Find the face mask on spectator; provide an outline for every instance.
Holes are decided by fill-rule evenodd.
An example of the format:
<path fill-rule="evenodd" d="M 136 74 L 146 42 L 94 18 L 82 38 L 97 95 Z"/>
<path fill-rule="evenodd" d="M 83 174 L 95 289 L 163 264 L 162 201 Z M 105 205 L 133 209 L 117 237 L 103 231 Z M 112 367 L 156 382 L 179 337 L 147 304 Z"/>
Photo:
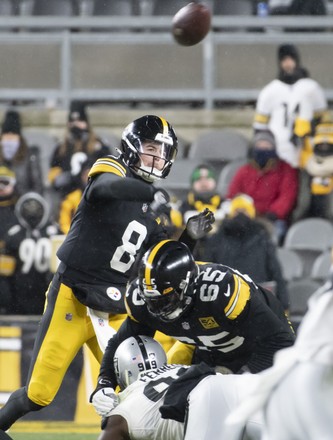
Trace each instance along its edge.
<path fill-rule="evenodd" d="M 18 150 L 20 145 L 20 141 L 19 139 L 15 140 L 14 139 L 12 140 L 4 140 L 1 142 L 4 160 L 12 160 Z"/>
<path fill-rule="evenodd" d="M 79 128 L 80 127 L 74 126 L 72 127 L 71 127 L 70 131 L 73 139 L 76 140 L 84 141 L 88 139 L 89 134 L 88 130 Z"/>
<path fill-rule="evenodd" d="M 270 160 L 274 160 L 278 158 L 278 157 L 275 150 L 266 150 L 258 149 L 254 148 L 253 150 L 252 157 L 253 159 L 261 169 L 265 167 L 268 163 Z"/>

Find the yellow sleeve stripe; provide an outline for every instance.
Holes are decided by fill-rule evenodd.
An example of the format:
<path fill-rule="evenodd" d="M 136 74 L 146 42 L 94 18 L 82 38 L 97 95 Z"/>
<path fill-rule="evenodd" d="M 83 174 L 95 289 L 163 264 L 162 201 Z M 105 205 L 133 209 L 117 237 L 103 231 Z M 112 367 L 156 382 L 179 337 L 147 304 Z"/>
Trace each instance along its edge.
<path fill-rule="evenodd" d="M 132 316 L 132 313 L 126 299 L 126 298 L 125 296 L 124 302 L 127 314 L 129 318 L 137 323 L 139 322 Z"/>
<path fill-rule="evenodd" d="M 254 121 L 258 123 L 265 124 L 267 124 L 269 121 L 270 117 L 271 116 L 267 115 L 256 113 L 254 117 Z"/>
<path fill-rule="evenodd" d="M 152 264 L 157 253 L 164 244 L 170 241 L 171 240 L 163 240 L 157 244 L 152 250 L 149 255 L 145 267 L 146 265 L 145 272 L 145 282 L 147 287 L 151 289 L 152 289 L 151 280 L 151 274 Z"/>
<path fill-rule="evenodd" d="M 16 265 L 16 259 L 13 257 L 5 255 L 0 255 L 0 275 L 3 276 L 10 276 L 14 273 Z"/>
<path fill-rule="evenodd" d="M 125 177 L 126 175 L 126 170 L 120 163 L 113 159 L 109 158 L 101 158 L 96 161 L 92 167 L 89 172 L 89 177 L 91 177 L 104 172 L 108 172 L 113 173 L 121 177 Z"/>
<path fill-rule="evenodd" d="M 230 300 L 228 304 L 224 310 L 226 317 L 232 320 L 237 318 L 245 308 L 247 302 L 250 298 L 250 288 L 248 284 L 240 277 L 234 274 L 233 276 L 234 278 L 235 288 Z"/>

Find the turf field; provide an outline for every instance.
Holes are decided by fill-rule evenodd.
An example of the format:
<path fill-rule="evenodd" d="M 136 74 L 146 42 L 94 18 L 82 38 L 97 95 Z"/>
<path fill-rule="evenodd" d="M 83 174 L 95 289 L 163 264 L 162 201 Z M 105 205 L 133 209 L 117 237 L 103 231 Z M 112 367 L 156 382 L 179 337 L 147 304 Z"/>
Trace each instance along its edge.
<path fill-rule="evenodd" d="M 97 440 L 100 431 L 98 426 L 94 425 L 80 425 L 67 422 L 31 422 L 24 422 L 15 424 L 8 434 L 15 440 Z"/>

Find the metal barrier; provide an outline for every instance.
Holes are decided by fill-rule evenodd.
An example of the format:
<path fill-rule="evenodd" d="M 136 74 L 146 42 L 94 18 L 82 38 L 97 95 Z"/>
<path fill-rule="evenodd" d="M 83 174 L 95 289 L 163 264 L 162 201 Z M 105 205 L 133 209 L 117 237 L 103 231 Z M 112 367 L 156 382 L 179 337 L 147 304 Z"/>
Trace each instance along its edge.
<path fill-rule="evenodd" d="M 311 75 L 322 84 L 329 100 L 333 100 L 333 89 L 330 71 L 330 63 L 333 56 L 333 17 L 266 17 L 242 16 L 214 17 L 211 31 L 202 43 L 193 47 L 181 47 L 175 43 L 170 32 L 172 17 L 0 17 L 0 56 L 2 61 L 0 69 L 0 101 L 36 101 L 55 100 L 59 106 L 66 108 L 71 100 L 78 99 L 95 102 L 158 103 L 198 103 L 208 110 L 226 102 L 238 103 L 252 103 L 256 98 L 260 89 L 277 74 L 276 48 L 280 43 L 293 42 L 299 47 L 303 63 L 310 71 Z M 315 28 L 321 32 L 304 32 Z M 291 32 L 301 28 L 303 32 Z"/>

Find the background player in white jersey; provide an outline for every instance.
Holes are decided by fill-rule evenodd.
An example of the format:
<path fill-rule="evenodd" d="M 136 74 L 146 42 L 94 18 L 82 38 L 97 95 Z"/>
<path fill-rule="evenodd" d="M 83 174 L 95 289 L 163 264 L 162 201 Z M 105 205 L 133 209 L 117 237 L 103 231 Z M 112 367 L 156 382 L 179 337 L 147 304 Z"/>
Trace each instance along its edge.
<path fill-rule="evenodd" d="M 228 419 L 228 424 L 233 430 L 237 425 L 242 428 L 253 412 L 263 407 L 264 424 L 262 440 L 332 440 L 333 426 L 333 294 L 333 284 L 331 279 L 309 299 L 309 309 L 298 330 L 296 341 L 293 347 L 282 350 L 277 353 L 273 367 L 257 375 L 259 380 L 250 394 Z M 227 435 L 229 440 L 240 440 L 240 436 Z"/>
<path fill-rule="evenodd" d="M 104 422 L 105 428 L 98 440 L 120 440 L 124 439 L 139 440 L 191 440 L 195 439 L 206 440 L 222 440 L 224 421 L 229 412 L 240 402 L 245 391 L 255 383 L 256 375 L 223 375 L 204 364 L 189 367 L 180 365 L 167 365 L 165 353 L 159 343 L 150 337 L 140 335 L 135 337 L 131 337 L 122 342 L 115 353 L 114 361 L 117 378 L 121 391 L 119 395 L 119 404 L 112 411 L 107 413 L 108 418 Z M 244 432 L 243 439 L 255 440 L 260 438 L 261 422 L 260 416 L 254 415 L 248 423 Z"/>
<path fill-rule="evenodd" d="M 296 140 L 310 134 L 312 122 L 320 117 L 327 109 L 327 101 L 323 90 L 318 82 L 308 77 L 308 72 L 300 65 L 300 57 L 297 49 L 294 45 L 288 44 L 284 44 L 279 46 L 277 55 L 279 67 L 278 77 L 266 85 L 260 92 L 257 100 L 253 125 L 254 130 L 265 130 L 270 129 L 273 133 L 276 139 L 277 147 L 277 152 L 280 158 L 284 160 L 294 167 L 298 167 L 300 163 L 300 154 L 301 146 Z"/>

